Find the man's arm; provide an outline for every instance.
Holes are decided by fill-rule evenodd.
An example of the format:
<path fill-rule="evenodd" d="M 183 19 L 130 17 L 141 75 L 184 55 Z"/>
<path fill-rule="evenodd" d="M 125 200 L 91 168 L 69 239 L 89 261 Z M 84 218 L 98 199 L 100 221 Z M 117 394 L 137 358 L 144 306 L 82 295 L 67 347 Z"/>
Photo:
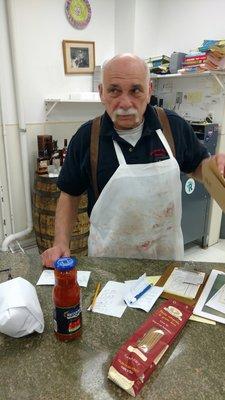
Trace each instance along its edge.
<path fill-rule="evenodd" d="M 201 182 L 202 182 L 202 168 L 203 164 L 209 162 L 210 159 L 213 158 L 216 160 L 217 167 L 220 174 L 225 177 L 225 153 L 221 153 L 214 156 L 204 159 L 198 166 L 190 175 L 197 180 Z"/>
<path fill-rule="evenodd" d="M 60 257 L 65 256 L 70 256 L 70 250 L 69 248 L 71 236 L 75 220 L 77 217 L 77 213 L 80 200 L 80 196 L 75 197 L 68 194 L 64 192 L 61 192 L 57 205 L 56 211 L 55 222 L 55 235 L 53 247 L 50 248 L 43 252 L 41 256 L 43 265 L 47 267 L 52 267 L 55 260 Z"/>

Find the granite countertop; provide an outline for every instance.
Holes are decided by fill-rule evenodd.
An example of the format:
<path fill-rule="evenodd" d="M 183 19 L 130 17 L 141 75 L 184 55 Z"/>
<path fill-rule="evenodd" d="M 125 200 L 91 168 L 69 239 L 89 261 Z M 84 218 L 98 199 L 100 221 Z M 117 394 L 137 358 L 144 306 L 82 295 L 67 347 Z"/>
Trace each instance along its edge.
<path fill-rule="evenodd" d="M 148 275 L 160 275 L 164 270 L 168 262 L 164 261 L 93 258 L 84 257 L 79 259 L 79 269 L 92 271 L 87 289 L 82 287 L 83 309 L 83 334 L 81 339 L 67 343 L 59 342 L 55 337 L 53 332 L 52 303 L 51 297 L 52 287 L 42 286 L 36 286 L 39 299 L 43 310 L 45 322 L 45 328 L 43 333 L 16 339 L 0 334 L 0 357 L 1 361 L 0 386 L 0 400 L 59 400 L 63 399 L 90 400 L 106 400 L 131 399 L 131 396 L 107 379 L 107 374 L 112 358 L 122 344 L 140 325 L 149 316 L 144 311 L 127 308 L 121 319 L 88 312 L 86 310 L 90 303 L 97 282 L 100 281 L 103 285 L 109 280 L 123 281 L 136 278 L 146 271 Z M 225 374 L 224 369 L 225 351 L 224 340 L 225 326 L 217 322 L 216 326 L 189 321 L 180 334 L 159 363 L 158 367 L 137 397 L 139 399 L 164 400 L 225 400 Z M 35 285 L 39 277 L 42 269 L 40 259 L 35 250 L 28 255 L 4 253 L 0 253 L 0 269 L 12 266 L 12 277 L 21 276 Z M 214 267 L 225 272 L 225 264 L 194 263 L 195 267 L 200 271 L 210 272 Z M 185 268 L 193 268 L 193 263 L 185 263 Z M 156 306 L 160 303 L 158 299 Z"/>

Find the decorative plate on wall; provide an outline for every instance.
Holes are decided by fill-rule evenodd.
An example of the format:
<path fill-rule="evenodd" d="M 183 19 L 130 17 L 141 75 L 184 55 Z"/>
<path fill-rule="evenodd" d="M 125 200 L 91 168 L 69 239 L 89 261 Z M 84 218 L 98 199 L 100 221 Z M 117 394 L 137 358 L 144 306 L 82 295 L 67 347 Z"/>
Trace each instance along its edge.
<path fill-rule="evenodd" d="M 65 4 L 65 12 L 68 19 L 72 26 L 73 26 L 78 29 L 83 29 L 87 26 L 90 21 L 91 17 L 91 8 L 88 0 L 67 0 Z"/>

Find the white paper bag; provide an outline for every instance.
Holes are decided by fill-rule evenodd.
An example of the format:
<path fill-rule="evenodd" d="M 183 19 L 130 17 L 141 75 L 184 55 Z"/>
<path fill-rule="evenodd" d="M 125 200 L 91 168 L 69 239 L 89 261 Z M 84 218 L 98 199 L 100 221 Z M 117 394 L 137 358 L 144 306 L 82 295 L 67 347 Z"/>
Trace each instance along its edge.
<path fill-rule="evenodd" d="M 18 277 L 0 284 L 0 332 L 13 337 L 18 338 L 29 334 L 35 331 L 39 333 L 42 333 L 44 329 L 44 321 L 43 314 L 37 295 L 35 287 L 28 281 L 20 277 Z"/>

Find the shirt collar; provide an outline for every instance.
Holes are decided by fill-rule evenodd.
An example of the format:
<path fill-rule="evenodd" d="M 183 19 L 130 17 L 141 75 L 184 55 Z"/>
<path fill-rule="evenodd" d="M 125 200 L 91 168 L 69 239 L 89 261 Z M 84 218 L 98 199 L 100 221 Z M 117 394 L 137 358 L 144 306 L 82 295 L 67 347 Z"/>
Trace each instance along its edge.
<path fill-rule="evenodd" d="M 154 107 L 148 104 L 146 108 L 146 110 L 144 116 L 145 119 L 144 124 L 142 136 L 150 135 L 149 134 L 153 132 L 151 131 L 156 131 L 157 129 L 161 129 L 161 126 L 156 114 L 156 112 L 154 109 Z M 113 124 L 113 123 L 107 112 L 106 111 L 103 115 L 101 125 L 101 132 L 100 134 L 104 136 L 119 136 L 115 130 Z"/>

